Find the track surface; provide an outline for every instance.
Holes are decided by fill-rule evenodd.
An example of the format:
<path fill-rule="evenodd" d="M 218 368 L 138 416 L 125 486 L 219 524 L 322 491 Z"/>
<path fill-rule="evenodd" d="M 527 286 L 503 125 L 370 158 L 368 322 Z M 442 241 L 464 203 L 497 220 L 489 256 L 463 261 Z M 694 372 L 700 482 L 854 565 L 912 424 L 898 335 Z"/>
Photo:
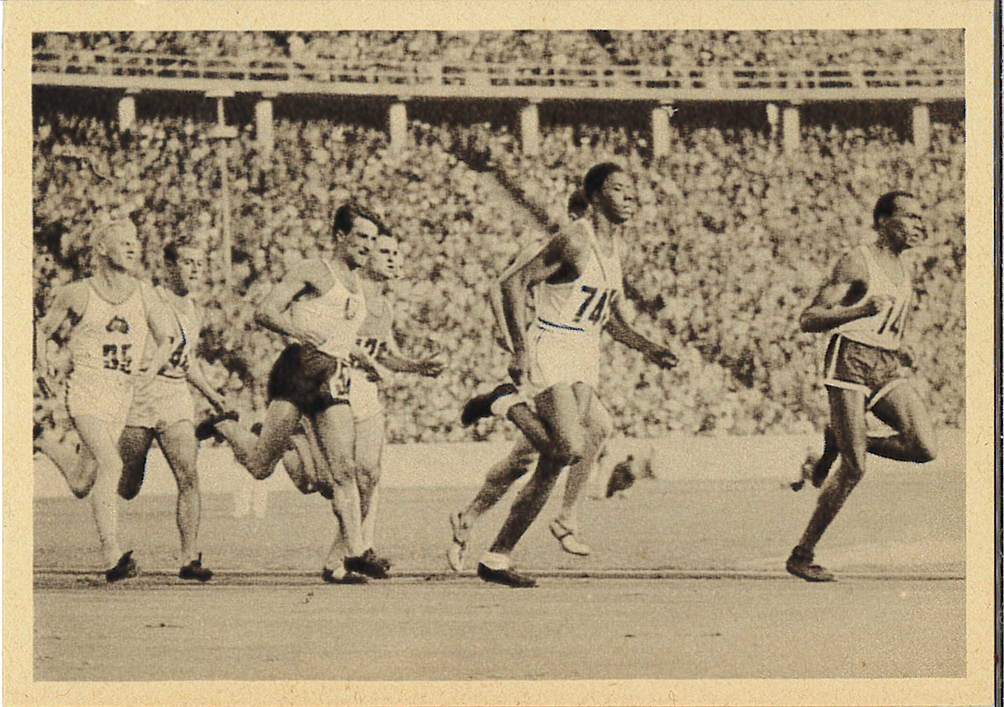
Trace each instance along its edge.
<path fill-rule="evenodd" d="M 583 502 L 582 521 L 594 555 L 579 560 L 561 552 L 544 523 L 558 511 L 554 498 L 515 555 L 521 567 L 541 577 L 538 589 L 516 591 L 445 573 L 446 512 L 466 504 L 473 488 L 387 488 L 382 502 L 379 550 L 394 559 L 397 578 L 360 587 L 331 587 L 319 582 L 320 565 L 330 539 L 330 512 L 321 498 L 273 493 L 265 518 L 231 519 L 229 496 L 207 496 L 200 544 L 207 565 L 221 572 L 209 585 L 194 586 L 178 581 L 172 498 L 142 495 L 122 508 L 123 546 L 135 548 L 144 576 L 109 588 L 93 569 L 100 564 L 88 505 L 68 498 L 35 502 L 35 680 L 329 679 L 342 680 L 919 677 L 965 676 L 965 551 L 964 474 L 943 467 L 936 475 L 905 466 L 865 478 L 819 547 L 817 558 L 841 577 L 838 583 L 816 586 L 785 575 L 782 563 L 811 513 L 815 492 L 791 493 L 778 481 L 663 481 L 640 484 L 627 500 Z M 489 543 L 510 501 L 484 517 L 472 543 L 473 559 Z"/>

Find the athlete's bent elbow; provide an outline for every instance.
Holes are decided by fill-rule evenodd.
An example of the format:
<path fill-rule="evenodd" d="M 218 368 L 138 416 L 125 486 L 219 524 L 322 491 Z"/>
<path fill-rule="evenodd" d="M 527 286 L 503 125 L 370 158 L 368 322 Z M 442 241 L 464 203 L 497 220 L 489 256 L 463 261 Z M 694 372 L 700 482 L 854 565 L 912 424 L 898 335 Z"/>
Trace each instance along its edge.
<path fill-rule="evenodd" d="M 802 332 L 807 333 L 818 333 L 820 330 L 817 319 L 811 312 L 807 311 L 799 317 L 799 325 Z"/>

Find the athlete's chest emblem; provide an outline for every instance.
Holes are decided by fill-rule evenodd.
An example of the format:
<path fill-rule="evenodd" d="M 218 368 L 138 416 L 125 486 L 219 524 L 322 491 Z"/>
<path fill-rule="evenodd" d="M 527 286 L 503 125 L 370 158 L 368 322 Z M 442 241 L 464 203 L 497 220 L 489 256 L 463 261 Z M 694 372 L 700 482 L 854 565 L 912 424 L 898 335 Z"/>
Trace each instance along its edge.
<path fill-rule="evenodd" d="M 106 326 L 106 331 L 111 332 L 117 332 L 123 334 L 129 334 L 130 330 L 130 326 L 127 320 L 119 316 L 114 316 L 108 323 Z"/>
<path fill-rule="evenodd" d="M 358 298 L 349 296 L 346 300 L 345 316 L 347 320 L 354 320 L 359 314 L 362 307 Z"/>

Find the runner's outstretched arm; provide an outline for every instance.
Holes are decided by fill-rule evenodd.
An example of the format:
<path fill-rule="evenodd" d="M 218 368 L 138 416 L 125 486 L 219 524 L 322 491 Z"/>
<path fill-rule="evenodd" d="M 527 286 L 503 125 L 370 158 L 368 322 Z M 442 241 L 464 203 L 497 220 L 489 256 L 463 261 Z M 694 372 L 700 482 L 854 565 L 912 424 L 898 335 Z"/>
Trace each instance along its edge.
<path fill-rule="evenodd" d="M 614 296 L 609 304 L 610 317 L 605 328 L 615 340 L 643 354 L 647 360 L 665 369 L 670 369 L 678 366 L 678 357 L 667 347 L 656 344 L 635 331 L 626 321 L 621 305 L 619 296 Z"/>

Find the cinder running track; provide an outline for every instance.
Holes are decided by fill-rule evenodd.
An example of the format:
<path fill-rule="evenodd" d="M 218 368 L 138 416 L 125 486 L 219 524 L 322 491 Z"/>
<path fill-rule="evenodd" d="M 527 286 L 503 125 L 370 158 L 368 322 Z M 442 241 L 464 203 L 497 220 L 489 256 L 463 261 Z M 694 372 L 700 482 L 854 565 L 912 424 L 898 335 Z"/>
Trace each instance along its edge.
<path fill-rule="evenodd" d="M 905 467 L 867 476 L 818 548 L 817 559 L 838 574 L 840 582 L 816 586 L 786 575 L 782 564 L 812 510 L 815 491 L 790 492 L 778 481 L 664 481 L 641 483 L 627 500 L 583 502 L 581 520 L 594 555 L 580 559 L 562 553 L 542 521 L 531 529 L 515 556 L 521 567 L 540 578 L 537 590 L 518 590 L 486 585 L 469 574 L 457 578 L 446 570 L 447 512 L 468 502 L 473 488 L 387 488 L 382 503 L 378 548 L 393 559 L 396 578 L 362 587 L 333 587 L 320 582 L 321 562 L 330 541 L 330 512 L 322 499 L 290 493 L 272 494 L 264 519 L 231 519 L 229 496 L 207 496 L 200 543 L 206 565 L 220 572 L 214 582 L 194 587 L 175 578 L 177 541 L 171 497 L 143 496 L 122 507 L 123 546 L 135 549 L 144 575 L 110 588 L 94 570 L 100 564 L 88 505 L 69 498 L 38 500 L 35 505 L 35 679 L 44 681 L 253 680 L 474 680 L 521 679 L 965 677 L 965 549 L 964 476 L 959 469 L 932 474 Z M 473 541 L 472 560 L 488 544 L 510 502 L 508 498 L 479 525 Z M 557 512 L 553 498 L 541 521 Z"/>

